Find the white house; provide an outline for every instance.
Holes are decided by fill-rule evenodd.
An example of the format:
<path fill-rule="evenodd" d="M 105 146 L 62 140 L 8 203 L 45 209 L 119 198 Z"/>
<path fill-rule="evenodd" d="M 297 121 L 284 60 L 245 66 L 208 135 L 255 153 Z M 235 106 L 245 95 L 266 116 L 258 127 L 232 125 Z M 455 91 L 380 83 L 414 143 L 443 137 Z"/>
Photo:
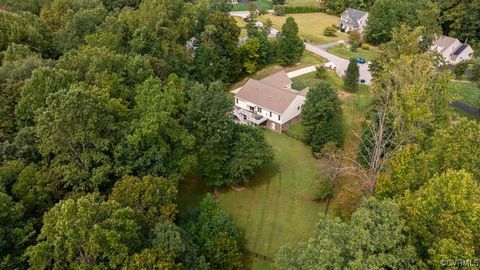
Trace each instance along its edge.
<path fill-rule="evenodd" d="M 461 62 L 461 61 L 468 60 L 472 59 L 473 55 L 473 49 L 467 44 L 461 43 L 458 39 L 446 36 L 439 36 L 433 44 L 430 49 L 433 51 L 437 52 L 442 55 L 443 58 L 450 64 L 455 65 Z"/>
<path fill-rule="evenodd" d="M 366 29 L 369 14 L 368 12 L 350 8 L 347 8 L 341 15 L 341 17 L 338 23 L 338 27 L 342 29 L 346 32 L 357 30 L 361 33 Z"/>
<path fill-rule="evenodd" d="M 291 89 L 292 81 L 283 70 L 261 80 L 249 79 L 245 85 L 236 90 L 232 91 L 235 95 L 235 101 L 234 114 L 240 123 L 261 126 L 280 132 L 286 129 L 301 118 L 301 111 L 306 98 L 308 88 L 301 91 Z"/>

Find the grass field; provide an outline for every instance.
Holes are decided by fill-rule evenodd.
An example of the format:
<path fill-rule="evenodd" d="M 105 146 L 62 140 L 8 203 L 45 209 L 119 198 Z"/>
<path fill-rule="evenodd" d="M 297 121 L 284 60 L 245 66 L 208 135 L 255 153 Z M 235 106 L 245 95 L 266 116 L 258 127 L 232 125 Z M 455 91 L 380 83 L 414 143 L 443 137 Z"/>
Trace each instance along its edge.
<path fill-rule="evenodd" d="M 378 49 L 374 47 L 370 47 L 370 49 L 369 50 L 365 50 L 361 48 L 359 48 L 354 52 L 351 51 L 347 46 L 343 45 L 338 45 L 329 48 L 328 51 L 331 53 L 346 59 L 359 57 L 363 58 L 367 60 L 371 60 L 375 57 L 379 55 L 381 53 Z"/>
<path fill-rule="evenodd" d="M 268 0 L 256 0 L 255 3 L 257 7 L 256 8 L 269 10 L 273 8 L 273 6 L 272 1 Z M 232 11 L 248 11 L 248 4 L 244 3 L 241 3 L 233 5 L 233 7 Z"/>
<path fill-rule="evenodd" d="M 246 241 L 246 249 L 270 257 L 274 256 L 280 246 L 288 243 L 293 244 L 306 239 L 314 228 L 319 216 L 324 208 L 324 204 L 312 200 L 315 181 L 318 170 L 325 170 L 322 163 L 312 157 L 310 148 L 302 143 L 285 135 L 267 131 L 266 136 L 267 141 L 274 148 L 275 159 L 272 166 L 258 172 L 245 187 L 240 190 L 230 190 L 220 193 L 219 200 L 222 206 L 233 218 L 236 223 L 243 231 Z"/>
<path fill-rule="evenodd" d="M 323 35 L 323 31 L 327 26 L 336 25 L 340 17 L 330 15 L 323 13 L 305 13 L 303 14 L 291 14 L 287 15 L 294 18 L 299 27 L 299 31 L 301 36 L 309 42 L 315 44 L 322 44 L 334 41 L 341 40 L 346 40 L 348 37 L 348 35 L 344 33 L 338 32 L 336 37 L 327 37 Z M 277 16 L 270 14 L 261 17 L 260 19 L 264 21 L 269 19 L 273 22 L 273 27 L 280 30 L 285 21 L 288 16 Z"/>
<path fill-rule="evenodd" d="M 468 82 L 463 82 L 456 81 L 452 82 L 452 89 L 460 101 L 462 101 L 467 104 L 476 108 L 480 108 L 480 89 L 476 84 Z"/>

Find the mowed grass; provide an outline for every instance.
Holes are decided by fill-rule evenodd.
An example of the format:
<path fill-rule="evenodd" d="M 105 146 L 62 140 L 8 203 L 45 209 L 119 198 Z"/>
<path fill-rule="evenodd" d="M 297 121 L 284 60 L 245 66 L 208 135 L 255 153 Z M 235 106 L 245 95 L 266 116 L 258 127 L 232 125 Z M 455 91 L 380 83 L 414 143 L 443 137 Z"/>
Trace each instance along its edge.
<path fill-rule="evenodd" d="M 334 71 L 328 70 L 325 80 L 333 86 L 338 91 L 342 93 L 341 97 L 342 105 L 346 128 L 346 142 L 344 148 L 348 151 L 353 150 L 358 144 L 358 135 L 361 130 L 361 124 L 364 119 L 365 113 L 372 102 L 373 98 L 370 93 L 367 85 L 359 85 L 359 91 L 356 93 L 348 93 L 344 92 L 342 79 L 337 76 Z M 315 73 L 309 73 L 292 79 L 293 83 L 292 87 L 298 90 L 302 89 L 306 87 L 310 87 L 322 81 L 322 80 L 316 77 Z M 300 121 L 291 127 L 288 131 L 300 136 L 305 130 Z"/>
<path fill-rule="evenodd" d="M 336 25 L 339 19 L 339 17 L 331 15 L 324 13 L 305 13 L 301 14 L 289 14 L 286 16 L 277 16 L 270 14 L 265 15 L 260 18 L 262 21 L 271 20 L 274 28 L 280 30 L 286 19 L 289 16 L 293 17 L 298 25 L 299 29 L 299 34 L 305 39 L 309 42 L 315 44 L 322 44 L 335 41 L 341 40 L 345 40 L 349 37 L 346 33 L 342 33 L 338 31 L 336 37 L 328 37 L 323 35 L 324 29 L 328 26 Z"/>
<path fill-rule="evenodd" d="M 459 100 L 467 104 L 476 108 L 480 108 L 480 89 L 477 84 L 468 82 L 453 81 L 452 84 L 452 90 L 453 92 Z"/>
<path fill-rule="evenodd" d="M 273 6 L 272 1 L 268 0 L 258 0 L 253 2 L 256 4 L 257 8 L 262 9 L 269 10 L 273 8 Z M 246 3 L 240 3 L 238 4 L 234 4 L 232 10 L 233 11 L 248 11 L 248 4 Z"/>
<path fill-rule="evenodd" d="M 281 246 L 287 244 L 295 244 L 309 237 L 314 228 L 319 216 L 323 212 L 325 205 L 313 200 L 313 192 L 317 174 L 319 170 L 324 173 L 326 169 L 322 163 L 312 157 L 310 148 L 302 143 L 285 135 L 275 133 L 271 131 L 266 131 L 267 142 L 273 147 L 275 158 L 272 166 L 256 173 L 245 187 L 237 190 L 227 190 L 220 193 L 219 200 L 221 205 L 233 218 L 238 227 L 244 232 L 246 249 L 272 258 Z"/>
<path fill-rule="evenodd" d="M 367 61 L 371 60 L 377 56 L 381 53 L 381 51 L 374 47 L 370 46 L 370 49 L 366 50 L 359 48 L 354 52 L 350 50 L 350 48 L 344 45 L 339 45 L 328 48 L 330 49 L 327 50 L 331 53 L 346 59 L 360 57 L 366 59 Z"/>

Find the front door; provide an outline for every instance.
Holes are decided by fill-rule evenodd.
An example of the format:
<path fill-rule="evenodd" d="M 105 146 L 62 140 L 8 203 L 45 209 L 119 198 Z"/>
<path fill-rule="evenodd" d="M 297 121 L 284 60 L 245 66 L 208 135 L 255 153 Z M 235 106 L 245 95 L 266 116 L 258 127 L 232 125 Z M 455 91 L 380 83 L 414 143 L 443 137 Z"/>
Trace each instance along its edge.
<path fill-rule="evenodd" d="M 276 126 L 274 122 L 272 122 L 271 125 L 271 129 L 274 130 L 275 130 Z"/>

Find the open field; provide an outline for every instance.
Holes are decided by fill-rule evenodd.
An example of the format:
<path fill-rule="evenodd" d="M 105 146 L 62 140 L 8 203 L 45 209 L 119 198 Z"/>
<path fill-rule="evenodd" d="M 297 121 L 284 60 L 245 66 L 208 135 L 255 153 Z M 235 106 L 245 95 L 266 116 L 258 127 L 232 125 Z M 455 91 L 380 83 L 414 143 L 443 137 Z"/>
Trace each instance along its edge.
<path fill-rule="evenodd" d="M 245 187 L 238 190 L 227 190 L 220 193 L 219 200 L 222 206 L 233 218 L 238 227 L 242 229 L 246 240 L 246 248 L 250 251 L 258 253 L 272 258 L 281 246 L 288 243 L 293 244 L 306 239 L 314 228 L 319 216 L 324 211 L 324 204 L 312 200 L 317 170 L 325 170 L 322 163 L 312 157 L 310 148 L 302 143 L 285 135 L 266 130 L 266 140 L 274 149 L 275 159 L 272 166 L 258 172 Z"/>
<path fill-rule="evenodd" d="M 255 3 L 257 7 L 257 8 L 269 10 L 273 8 L 273 5 L 271 0 L 256 0 Z M 248 4 L 244 3 L 241 3 L 233 5 L 233 7 L 232 11 L 248 11 Z"/>
<path fill-rule="evenodd" d="M 454 93 L 455 93 L 459 100 L 467 104 L 476 108 L 480 108 L 480 88 L 475 83 L 465 82 L 454 81 L 453 83 L 452 81 L 452 89 Z"/>
<path fill-rule="evenodd" d="M 328 26 L 336 25 L 339 19 L 339 17 L 326 14 L 327 13 L 304 13 L 302 14 L 288 14 L 288 16 L 276 16 L 271 14 L 265 15 L 260 18 L 260 20 L 265 21 L 268 19 L 272 20 L 273 27 L 280 30 L 285 21 L 287 17 L 290 16 L 294 18 L 299 27 L 299 34 L 310 43 L 315 44 L 322 44 L 335 41 L 342 40 L 346 40 L 349 36 L 345 33 L 337 32 L 337 36 L 333 37 L 327 37 L 323 35 L 324 29 Z"/>
<path fill-rule="evenodd" d="M 359 48 L 354 52 L 351 51 L 347 46 L 343 45 L 339 45 L 328 48 L 328 52 L 329 52 L 336 55 L 346 59 L 354 58 L 359 57 L 366 59 L 368 61 L 379 55 L 382 52 L 375 47 L 371 46 L 369 50 L 365 50 L 361 48 Z"/>

